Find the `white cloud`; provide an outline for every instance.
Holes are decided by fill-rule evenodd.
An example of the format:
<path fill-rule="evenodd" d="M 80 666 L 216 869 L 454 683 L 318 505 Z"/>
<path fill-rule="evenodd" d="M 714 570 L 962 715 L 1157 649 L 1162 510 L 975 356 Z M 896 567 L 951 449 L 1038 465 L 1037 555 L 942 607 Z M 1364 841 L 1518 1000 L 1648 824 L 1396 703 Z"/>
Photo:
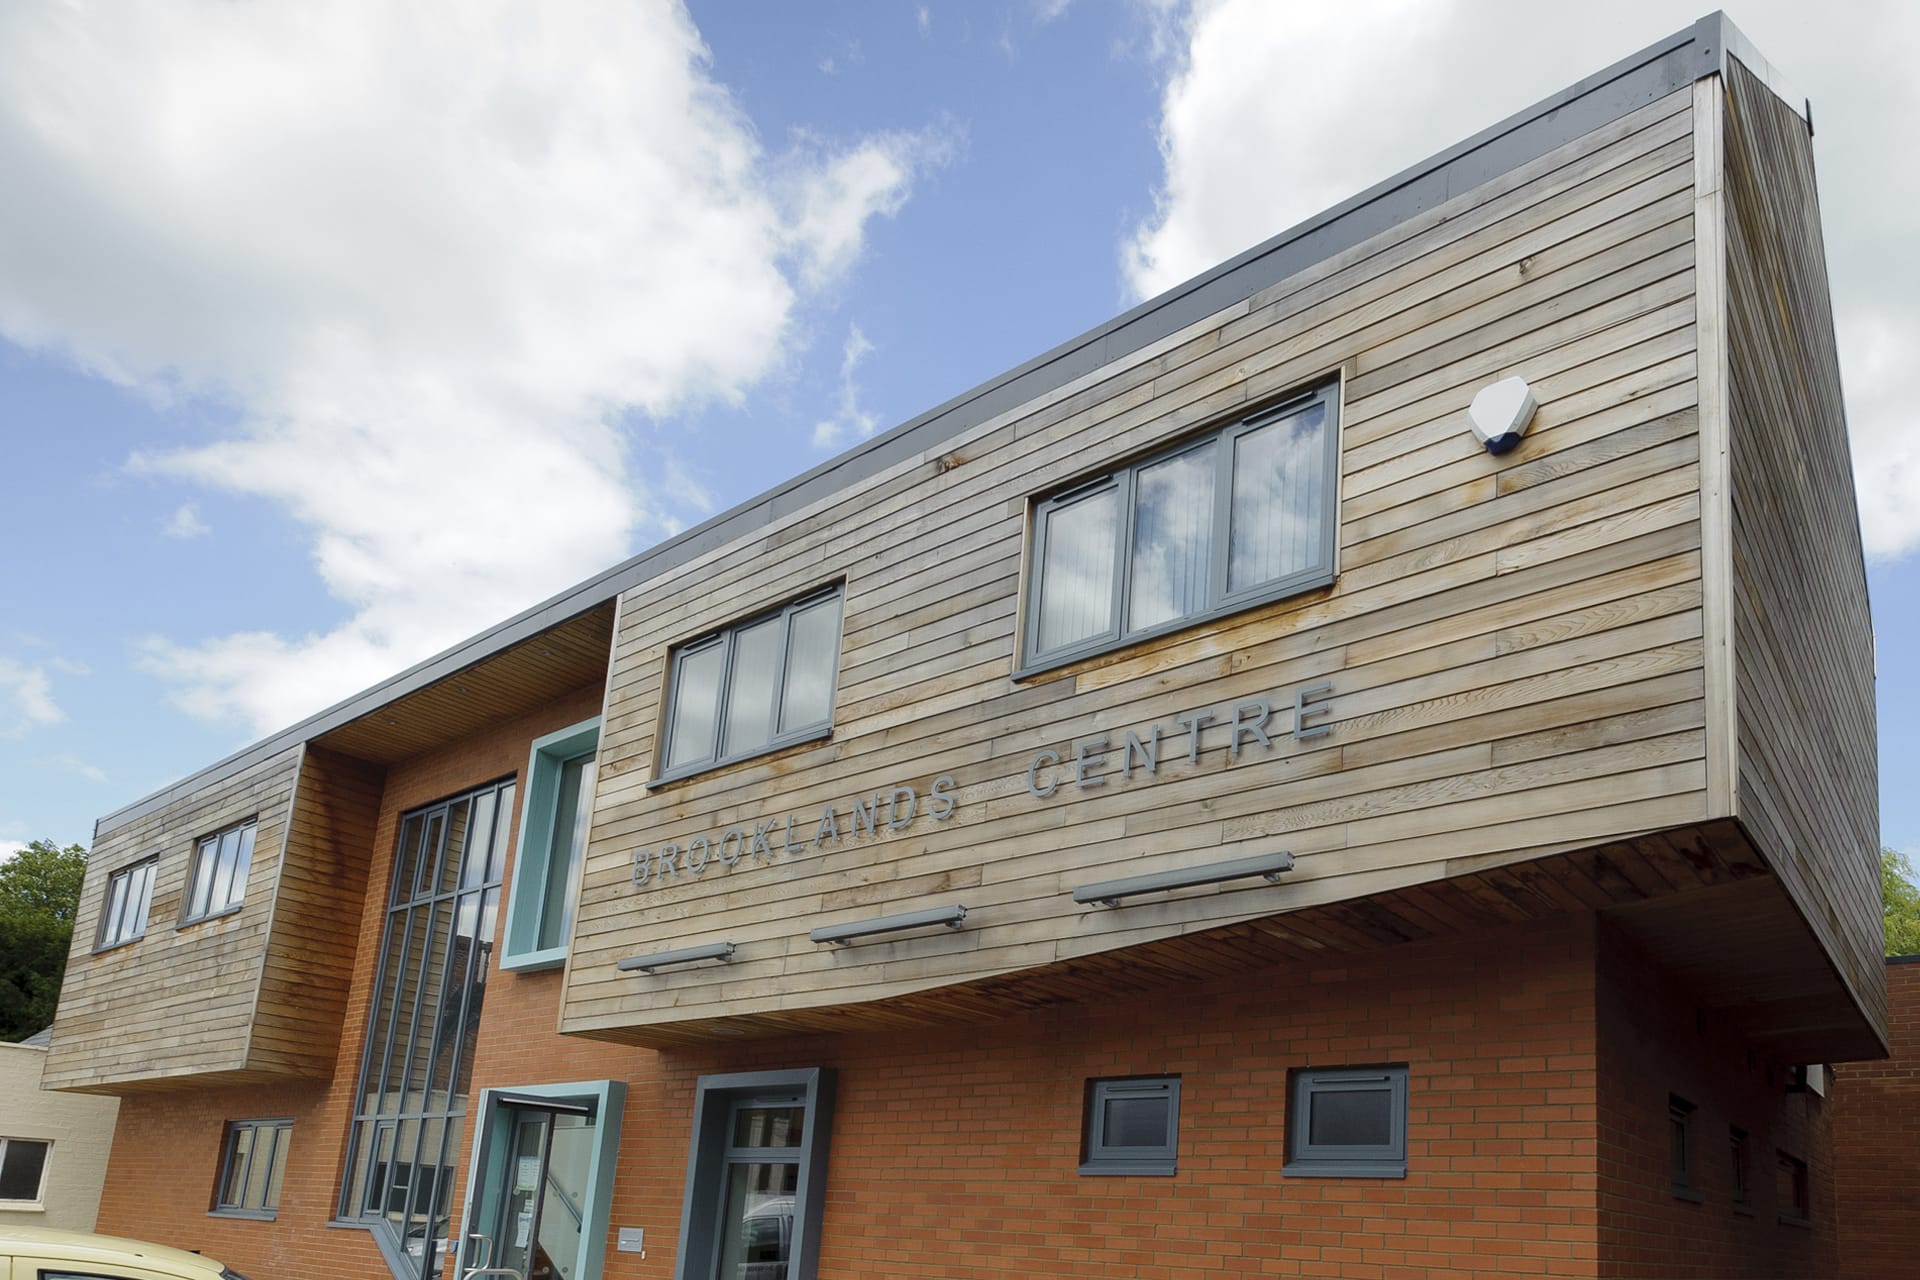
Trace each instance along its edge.
<path fill-rule="evenodd" d="M 527 7 L 500 0 L 400 6 L 374 0 L 279 6 L 148 3 L 0 7 L 0 164 L 10 195 L 0 203 L 0 335 L 159 397 L 202 393 L 237 404 L 244 424 L 230 439 L 136 456 L 137 470 L 278 502 L 310 531 L 316 572 L 351 616 L 324 634 L 149 638 L 144 659 L 194 712 L 267 732 L 376 680 L 606 565 L 683 522 L 682 509 L 637 463 L 628 435 L 637 414 L 659 417 L 701 402 L 734 401 L 793 353 L 796 307 L 856 262 L 870 221 L 900 209 L 917 172 L 945 152 L 941 134 L 888 133 L 834 146 L 811 137 L 770 155 L 711 66 L 689 16 L 669 0 Z"/>
<path fill-rule="evenodd" d="M 211 533 L 211 528 L 199 517 L 195 503 L 186 503 L 177 508 L 162 528 L 163 534 L 170 538 L 185 540 L 201 537 Z"/>
<path fill-rule="evenodd" d="M 103 783 L 109 779 L 104 770 L 70 753 L 63 753 L 45 759 L 41 762 L 92 782 Z"/>
<path fill-rule="evenodd" d="M 1542 7 L 1522 0 L 1357 0 L 1338 6 L 1207 0 L 1180 9 L 1150 0 L 1171 39 L 1155 44 L 1169 60 L 1160 127 L 1164 168 L 1155 211 L 1121 247 L 1123 271 L 1138 297 L 1156 294 L 1693 21 L 1699 11 L 1676 0 L 1625 0 L 1605 5 Z M 1920 546 L 1920 376 L 1910 354 L 1920 346 L 1920 256 L 1911 252 L 1911 211 L 1920 204 L 1920 166 L 1891 160 L 1884 141 L 1920 132 L 1920 85 L 1909 69 L 1920 40 L 1920 7 L 1882 0 L 1849 9 L 1845 20 L 1793 0 L 1750 0 L 1735 13 L 1737 24 L 1813 106 L 1822 201 L 1865 542 L 1871 555 L 1894 556 Z"/>
<path fill-rule="evenodd" d="M 812 436 L 813 447 L 821 449 L 837 449 L 872 436 L 880 424 L 878 415 L 860 405 L 859 389 L 856 378 L 859 365 L 876 349 L 857 325 L 851 325 L 844 345 L 839 381 L 836 410 L 833 417 L 816 423 Z"/>
<path fill-rule="evenodd" d="M 14 840 L 0 839 L 0 863 L 6 862 L 19 852 L 27 847 L 27 842 Z"/>
<path fill-rule="evenodd" d="M 932 15 L 930 7 L 923 3 L 915 6 L 915 14 L 918 31 L 923 38 L 930 36 L 932 25 Z"/>
<path fill-rule="evenodd" d="M 50 681 L 45 666 L 29 666 L 8 658 L 0 657 L 0 737 L 17 737 L 32 729 L 58 723 L 65 719 L 64 713 L 53 699 Z"/>

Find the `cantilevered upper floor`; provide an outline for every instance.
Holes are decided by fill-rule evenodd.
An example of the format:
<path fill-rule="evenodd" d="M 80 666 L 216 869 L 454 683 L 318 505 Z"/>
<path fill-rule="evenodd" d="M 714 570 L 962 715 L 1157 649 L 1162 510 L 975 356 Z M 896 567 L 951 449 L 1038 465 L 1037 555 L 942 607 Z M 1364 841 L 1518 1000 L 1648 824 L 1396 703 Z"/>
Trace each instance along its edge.
<path fill-rule="evenodd" d="M 372 962 L 340 939 L 303 958 L 313 924 L 364 894 L 365 826 L 314 818 L 376 770 L 568 677 L 606 679 L 595 788 L 558 1017 L 560 1031 L 635 1043 L 971 1016 L 1233 968 L 1252 954 L 1306 959 L 1519 917 L 1602 910 L 1786 1062 L 1876 1055 L 1884 1044 L 1870 628 L 1805 118 L 1728 22 L 1716 15 L 1099 328 L 159 796 L 103 820 L 48 1077 L 104 1089 L 207 1072 L 321 1072 L 339 972 Z M 231 916 L 174 929 L 200 893 L 195 849 L 252 815 L 250 896 Z M 92 952 L 114 879 L 148 857 L 166 938 Z M 1518 444 L 1494 454 L 1468 429 L 1467 407 L 1485 387 L 1519 377 L 1539 406 Z M 220 974 L 223 1003 L 148 1019 L 142 998 L 194 964 Z M 575 666 L 538 679 L 522 666 L 568 627 L 580 628 Z M 281 1011 L 295 1003 L 320 1012 L 290 1032 Z"/>

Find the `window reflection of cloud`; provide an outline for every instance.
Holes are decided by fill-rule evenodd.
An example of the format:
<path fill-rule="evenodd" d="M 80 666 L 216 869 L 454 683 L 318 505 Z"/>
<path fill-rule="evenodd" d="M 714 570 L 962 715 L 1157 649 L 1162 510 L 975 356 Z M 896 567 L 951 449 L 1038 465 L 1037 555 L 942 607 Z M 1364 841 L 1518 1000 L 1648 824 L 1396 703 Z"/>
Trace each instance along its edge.
<path fill-rule="evenodd" d="M 670 737 L 670 766 L 712 756 L 723 653 L 722 646 L 715 644 L 705 649 L 684 655 L 677 674 L 674 714 Z"/>
<path fill-rule="evenodd" d="M 1236 592 L 1298 572 L 1323 559 L 1322 495 L 1324 488 L 1324 408 L 1318 404 L 1299 414 L 1241 436 L 1236 445 L 1228 588 Z"/>
<path fill-rule="evenodd" d="M 1055 509 L 1047 516 L 1038 648 L 1043 651 L 1102 633 L 1110 628 L 1116 532 L 1117 492 L 1109 489 Z"/>
<path fill-rule="evenodd" d="M 1202 611 L 1207 601 L 1213 516 L 1214 448 L 1212 444 L 1143 468 L 1136 478 L 1134 526 L 1129 603 L 1129 628 L 1136 631 Z"/>

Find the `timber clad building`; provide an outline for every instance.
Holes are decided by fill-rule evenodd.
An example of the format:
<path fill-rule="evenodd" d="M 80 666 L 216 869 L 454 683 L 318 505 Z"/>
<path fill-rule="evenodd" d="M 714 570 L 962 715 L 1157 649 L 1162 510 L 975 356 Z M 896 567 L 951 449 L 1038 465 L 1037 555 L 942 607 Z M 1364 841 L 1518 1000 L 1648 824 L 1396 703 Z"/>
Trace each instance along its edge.
<path fill-rule="evenodd" d="M 122 1098 L 100 1228 L 199 1249 L 261 1277 L 714 1278 L 1279 1275 L 1834 1276 L 1840 1256 L 1828 1090 L 1846 1090 L 1846 1062 L 1885 1056 L 1871 637 L 1807 125 L 1800 103 L 1718 14 L 1160 298 L 374 689 L 100 821 L 46 1083 Z M 1495 455 L 1467 428 L 1478 392 L 1523 377 L 1539 405 L 1518 445 Z"/>

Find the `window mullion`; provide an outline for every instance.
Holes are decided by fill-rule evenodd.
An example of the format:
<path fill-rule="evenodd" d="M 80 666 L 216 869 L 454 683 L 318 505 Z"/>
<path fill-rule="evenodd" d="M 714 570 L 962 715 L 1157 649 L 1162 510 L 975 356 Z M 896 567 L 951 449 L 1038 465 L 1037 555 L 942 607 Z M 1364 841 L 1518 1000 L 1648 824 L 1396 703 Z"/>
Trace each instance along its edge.
<path fill-rule="evenodd" d="M 1112 608 L 1112 623 L 1105 638 L 1110 641 L 1116 641 L 1128 634 L 1132 572 L 1132 551 L 1135 521 L 1135 479 L 1137 468 L 1128 468 L 1117 476 L 1117 500 L 1120 510 L 1115 521 L 1117 542 L 1114 559 L 1116 581 L 1113 585 Z"/>
<path fill-rule="evenodd" d="M 785 727 L 782 720 L 787 661 L 790 649 L 792 622 L 798 611 L 798 603 L 783 609 L 781 617 L 780 638 L 777 646 L 770 704 L 768 711 L 769 745 L 777 743 Z"/>
<path fill-rule="evenodd" d="M 726 740 L 727 719 L 733 691 L 733 678 L 735 629 L 730 628 L 722 634 L 720 641 L 722 651 L 720 681 L 720 687 L 715 702 L 715 722 L 713 728 L 713 748 L 707 762 L 712 763 L 725 759 L 731 754 L 730 745 Z"/>
<path fill-rule="evenodd" d="M 1222 431 L 1215 439 L 1215 467 L 1213 531 L 1209 569 L 1209 589 L 1207 607 L 1210 611 L 1222 607 L 1228 594 L 1235 445 L 1240 432 L 1236 430 Z"/>

